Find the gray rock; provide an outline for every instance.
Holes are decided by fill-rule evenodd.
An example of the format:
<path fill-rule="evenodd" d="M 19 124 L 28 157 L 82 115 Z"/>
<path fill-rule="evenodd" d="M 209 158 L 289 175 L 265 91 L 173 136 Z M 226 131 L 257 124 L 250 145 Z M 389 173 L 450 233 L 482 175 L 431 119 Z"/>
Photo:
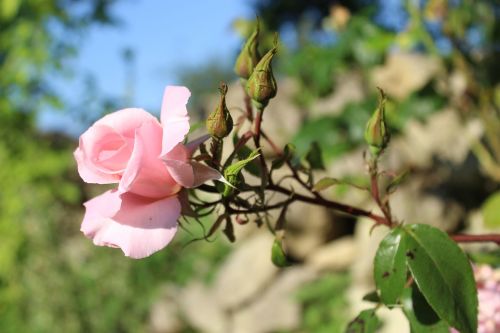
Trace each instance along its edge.
<path fill-rule="evenodd" d="M 321 247 L 315 251 L 307 258 L 306 263 L 309 267 L 316 271 L 342 271 L 348 269 L 355 259 L 357 250 L 353 236 L 345 236 Z"/>
<path fill-rule="evenodd" d="M 228 332 L 227 328 L 228 318 L 218 303 L 212 291 L 200 282 L 193 282 L 181 291 L 178 300 L 183 315 L 189 323 L 192 326 L 200 330 L 201 332 L 212 333 Z"/>
<path fill-rule="evenodd" d="M 219 270 L 213 287 L 215 300 L 225 308 L 233 308 L 250 299 L 263 289 L 273 278 L 278 269 L 272 264 L 270 257 L 273 238 L 267 230 L 253 235 L 241 242 L 234 252 L 228 257 Z"/>
<path fill-rule="evenodd" d="M 178 297 L 179 291 L 174 287 L 167 286 L 161 293 L 159 300 L 153 304 L 150 313 L 150 327 L 149 331 L 152 333 L 171 333 L 182 332 L 183 324 L 179 316 L 179 308 L 176 300 Z"/>
<path fill-rule="evenodd" d="M 431 78 L 435 76 L 441 67 L 439 59 L 415 53 L 396 52 L 389 55 L 386 63 L 382 66 L 374 68 L 372 72 L 372 80 L 374 85 L 382 88 L 390 96 L 398 99 L 403 100 L 413 92 L 423 87 Z"/>
<path fill-rule="evenodd" d="M 257 298 L 254 302 L 238 311 L 234 314 L 233 333 L 259 333 L 274 332 L 278 330 L 290 330 L 297 329 L 301 321 L 301 307 L 294 298 L 294 294 L 303 283 L 313 280 L 316 276 L 313 271 L 303 267 L 296 267 L 287 269 L 266 289 L 264 293 Z"/>

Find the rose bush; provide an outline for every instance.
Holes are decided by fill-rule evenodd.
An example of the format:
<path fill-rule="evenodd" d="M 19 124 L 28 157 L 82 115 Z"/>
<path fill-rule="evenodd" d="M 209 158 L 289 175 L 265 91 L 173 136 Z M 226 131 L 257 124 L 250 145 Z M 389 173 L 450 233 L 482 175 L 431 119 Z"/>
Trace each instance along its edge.
<path fill-rule="evenodd" d="M 144 109 L 130 108 L 120 110 L 105 116 L 96 122 L 80 137 L 79 146 L 74 153 L 80 175 L 85 182 L 101 184 L 118 183 L 118 187 L 88 201 L 84 204 L 86 211 L 80 230 L 98 246 L 119 247 L 127 257 L 144 258 L 165 247 L 175 235 L 181 210 L 180 191 L 184 188 L 195 187 L 210 179 L 217 179 L 222 177 L 217 171 L 202 164 L 190 160 L 192 153 L 203 139 L 187 145 L 182 143 L 190 127 L 186 105 L 190 96 L 190 91 L 186 87 L 170 86 L 165 88 L 161 112 L 161 123 Z"/>

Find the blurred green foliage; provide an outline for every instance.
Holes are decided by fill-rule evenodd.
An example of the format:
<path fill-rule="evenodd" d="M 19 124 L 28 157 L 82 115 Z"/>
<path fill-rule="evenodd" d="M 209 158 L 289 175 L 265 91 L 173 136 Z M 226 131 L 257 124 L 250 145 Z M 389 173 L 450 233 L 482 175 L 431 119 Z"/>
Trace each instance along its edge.
<path fill-rule="evenodd" d="M 84 186 L 78 176 L 72 153 L 76 144 L 74 139 L 57 134 L 42 134 L 35 126 L 36 114 L 45 107 L 60 109 L 68 107 L 51 85 L 50 78 L 70 73 L 65 63 L 78 52 L 78 45 L 90 25 L 115 23 L 110 12 L 115 1 L 103 0 L 80 1 L 68 0 L 5 0 L 0 2 L 0 166 L 0 331 L 5 332 L 145 332 L 151 305 L 159 296 L 162 284 L 169 281 L 180 286 L 193 276 L 209 277 L 212 267 L 207 262 L 216 262 L 226 254 L 226 247 L 219 243 L 197 242 L 184 250 L 184 246 L 193 236 L 184 232 L 169 249 L 142 261 L 130 260 L 114 249 L 95 247 L 78 231 L 83 212 L 82 203 L 98 193 L 93 186 Z M 90 89 L 81 102 L 89 98 L 95 103 L 96 92 Z M 200 226 L 192 225 L 187 229 L 201 233 Z M 89 115 L 82 115 L 82 119 L 88 120 Z"/>
<path fill-rule="evenodd" d="M 35 127 L 36 113 L 45 107 L 63 109 L 67 106 L 50 83 L 50 76 L 70 74 L 67 61 L 77 53 L 79 44 L 90 26 L 97 24 L 113 24 L 117 20 L 110 14 L 115 0 L 1 0 L 0 6 L 0 205 L 0 332 L 140 332 L 146 329 L 148 311 L 165 282 L 182 285 L 195 276 L 210 279 L 218 263 L 227 253 L 227 246 L 222 243 L 197 242 L 184 249 L 183 244 L 196 236 L 181 232 L 170 248 L 142 261 L 132 261 L 113 249 L 93 247 L 78 231 L 83 212 L 81 203 L 97 194 L 92 186 L 82 187 L 72 155 L 75 144 L 73 139 L 54 134 L 41 134 Z M 269 29 L 280 29 L 291 24 L 297 35 L 297 47 L 280 50 L 279 73 L 296 79 L 300 88 L 295 100 L 302 110 L 306 110 L 316 101 L 333 93 L 340 77 L 353 72 L 361 76 L 367 97 L 360 101 L 349 103 L 336 115 L 316 116 L 303 111 L 304 124 L 293 140 L 300 155 L 306 154 L 312 142 L 318 142 L 322 148 L 324 161 L 329 162 L 363 143 L 364 126 L 376 103 L 375 89 L 367 89 L 371 71 L 378 66 L 382 66 L 393 48 L 438 57 L 442 71 L 428 84 L 400 100 L 391 99 L 387 106 L 387 116 L 393 132 L 399 133 L 410 119 L 424 119 L 445 106 L 455 107 L 463 118 L 479 117 L 487 126 L 483 149 L 478 148 L 475 152 L 489 175 L 498 183 L 500 159 L 499 122 L 499 54 L 500 32 L 496 0 L 423 1 L 419 7 L 412 6 L 413 1 L 403 1 L 408 15 L 407 27 L 400 31 L 384 27 L 374 20 L 375 6 L 366 9 L 366 1 L 340 1 L 349 12 L 347 24 L 333 29 L 325 27 L 325 20 L 333 19 L 330 1 L 263 1 L 255 1 L 256 11 Z M 349 280 L 346 275 L 329 275 L 303 288 L 297 297 L 304 306 L 303 332 L 340 332 L 347 322 L 345 290 Z M 190 86 L 194 96 L 208 90 L 215 91 L 220 80 L 229 80 L 231 64 L 211 64 L 186 72 L 181 78 Z M 457 98 L 448 90 L 439 88 L 456 71 L 466 76 L 466 91 Z M 89 89 L 86 103 L 95 102 L 95 93 Z M 443 49 L 438 42 L 444 38 L 451 47 Z M 198 225 L 192 224 L 187 229 L 202 233 Z M 480 36 L 476 41 L 469 37 L 476 33 Z M 497 252 L 486 259 L 499 258 Z M 328 41 L 318 40 L 318 34 Z"/>
<path fill-rule="evenodd" d="M 299 332 L 316 332 L 320 333 L 335 332 L 342 332 L 348 323 L 350 314 L 349 312 L 348 301 L 346 297 L 346 291 L 350 283 L 349 275 L 345 273 L 334 273 L 327 274 L 317 280 L 302 287 L 298 293 L 297 298 L 303 306 L 303 322 Z"/>

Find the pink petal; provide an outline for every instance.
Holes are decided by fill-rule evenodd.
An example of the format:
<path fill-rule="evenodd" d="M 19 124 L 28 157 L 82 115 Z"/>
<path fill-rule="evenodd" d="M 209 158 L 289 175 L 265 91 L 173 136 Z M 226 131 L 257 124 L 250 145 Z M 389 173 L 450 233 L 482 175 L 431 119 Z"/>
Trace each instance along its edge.
<path fill-rule="evenodd" d="M 115 183 L 119 182 L 120 177 L 114 174 L 108 174 L 103 172 L 99 170 L 90 162 L 85 153 L 80 147 L 75 150 L 73 154 L 76 161 L 77 162 L 78 172 L 80 176 L 84 181 L 88 183 L 105 184 Z"/>
<path fill-rule="evenodd" d="M 130 192 L 150 198 L 160 198 L 172 195 L 176 193 L 180 190 L 180 186 L 170 175 L 162 161 L 159 157 L 161 146 L 162 128 L 156 119 L 152 121 L 145 122 L 141 127 L 137 129 L 135 134 L 134 149 L 119 185 L 119 193 Z"/>
<path fill-rule="evenodd" d="M 223 176 L 216 170 L 210 167 L 195 161 L 184 161 L 169 159 L 164 159 L 164 162 L 172 178 L 179 184 L 186 188 L 192 188 L 197 187 L 209 180 L 224 180 Z"/>
<path fill-rule="evenodd" d="M 162 156 L 166 154 L 175 146 L 179 143 L 182 142 L 185 136 L 189 131 L 189 118 L 187 112 L 186 105 L 191 94 L 189 90 L 185 87 L 179 86 L 166 86 L 164 93 L 161 114 L 161 122 L 164 130 L 163 135 L 163 144 L 161 152 Z"/>
<path fill-rule="evenodd" d="M 198 162 L 191 161 L 190 163 L 193 169 L 194 177 L 193 187 L 197 187 L 209 180 L 216 180 L 221 181 L 226 183 L 227 182 L 221 174 L 217 170 Z"/>
<path fill-rule="evenodd" d="M 173 238 L 177 230 L 177 220 L 180 215 L 181 206 L 176 196 L 169 197 L 158 200 L 149 199 L 130 193 L 125 193 L 121 195 L 115 190 L 105 193 L 85 203 L 86 211 L 82 225 L 81 230 L 88 238 L 92 239 L 95 245 L 121 248 L 125 255 L 137 259 L 146 257 L 164 248 Z"/>
<path fill-rule="evenodd" d="M 188 162 L 177 160 L 164 160 L 164 163 L 169 173 L 174 180 L 183 187 L 188 188 L 192 188 L 194 184 L 194 178 L 195 180 L 193 169 L 190 163 Z"/>
<path fill-rule="evenodd" d="M 131 146 L 134 137 L 135 129 L 139 127 L 146 121 L 157 119 L 142 109 L 124 109 L 105 116 L 99 120 L 80 136 L 79 143 L 79 148 L 74 152 L 74 156 L 77 162 L 79 173 L 83 180 L 90 183 L 106 184 L 113 183 L 117 183 L 120 179 L 132 150 Z"/>
<path fill-rule="evenodd" d="M 121 135 L 126 136 L 133 138 L 135 133 L 135 129 L 141 126 L 145 122 L 156 120 L 156 118 L 145 110 L 138 108 L 126 108 L 106 115 L 95 123 L 95 125 L 103 125 L 108 126 L 112 128 Z"/>

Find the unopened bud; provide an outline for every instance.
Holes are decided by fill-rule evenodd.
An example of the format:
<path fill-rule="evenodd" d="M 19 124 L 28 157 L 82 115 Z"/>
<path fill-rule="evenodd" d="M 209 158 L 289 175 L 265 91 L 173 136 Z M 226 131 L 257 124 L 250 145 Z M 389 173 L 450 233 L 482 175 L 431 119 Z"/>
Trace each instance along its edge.
<path fill-rule="evenodd" d="M 284 250 L 282 240 L 277 237 L 274 241 L 272 246 L 271 253 L 271 259 L 273 264 L 278 267 L 287 267 L 291 265 L 293 265 L 292 264 Z"/>
<path fill-rule="evenodd" d="M 390 135 L 387 126 L 385 118 L 385 108 L 386 98 L 384 93 L 382 89 L 379 89 L 380 95 L 380 99 L 379 104 L 377 108 L 367 123 L 364 136 L 367 143 L 368 143 L 371 153 L 376 157 L 386 148 L 388 144 L 390 139 Z"/>
<path fill-rule="evenodd" d="M 259 22 L 257 18 L 257 21 L 255 29 L 246 42 L 237 58 L 234 68 L 235 73 L 242 79 L 247 79 L 249 78 L 260 59 L 260 55 L 258 51 Z"/>
<path fill-rule="evenodd" d="M 221 83 L 221 85 L 219 89 L 220 93 L 220 99 L 219 103 L 217 107 L 208 117 L 206 122 L 206 126 L 209 134 L 217 138 L 221 139 L 227 136 L 231 131 L 233 127 L 233 121 L 226 105 L 225 97 L 227 93 L 228 89 L 227 85 L 225 83 Z"/>
<path fill-rule="evenodd" d="M 275 39 L 273 48 L 266 53 L 255 67 L 246 85 L 246 91 L 258 108 L 264 108 L 268 103 L 270 99 L 276 96 L 277 90 L 277 86 L 275 78 L 273 74 L 272 65 L 271 67 L 272 60 L 277 51 L 277 36 Z"/>

